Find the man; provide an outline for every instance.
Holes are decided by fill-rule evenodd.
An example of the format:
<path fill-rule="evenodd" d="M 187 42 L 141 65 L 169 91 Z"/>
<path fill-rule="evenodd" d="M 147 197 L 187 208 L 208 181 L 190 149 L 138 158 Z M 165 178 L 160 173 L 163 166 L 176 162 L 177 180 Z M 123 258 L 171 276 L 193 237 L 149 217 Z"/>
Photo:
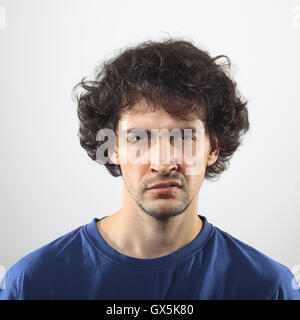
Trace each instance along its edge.
<path fill-rule="evenodd" d="M 249 130 L 248 111 L 233 82 L 223 66 L 215 61 L 222 56 L 214 58 L 187 41 L 169 39 L 161 42 L 148 41 L 132 48 L 128 48 L 117 57 L 105 63 L 92 81 L 82 80 L 78 85 L 86 91 L 77 97 L 80 124 L 79 135 L 81 145 L 92 159 L 104 165 L 113 176 L 123 176 L 124 183 L 122 207 L 115 213 L 98 218 L 41 247 L 18 261 L 6 274 L 6 289 L 1 290 L 0 297 L 4 299 L 272 299 L 300 299 L 299 290 L 292 286 L 293 276 L 288 268 L 209 223 L 205 216 L 198 214 L 198 196 L 204 178 L 210 179 L 218 177 L 228 166 L 228 161 L 240 144 L 240 137 Z"/>

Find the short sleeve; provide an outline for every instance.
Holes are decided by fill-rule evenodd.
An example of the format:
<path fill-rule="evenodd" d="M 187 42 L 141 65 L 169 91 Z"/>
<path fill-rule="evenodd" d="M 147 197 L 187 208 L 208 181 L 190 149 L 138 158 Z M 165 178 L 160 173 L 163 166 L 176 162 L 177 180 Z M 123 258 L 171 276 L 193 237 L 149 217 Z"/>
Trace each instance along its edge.
<path fill-rule="evenodd" d="M 272 296 L 271 300 L 300 300 L 300 288 L 296 280 L 296 279 L 292 273 L 288 268 L 284 273 L 279 282 L 275 291 Z"/>

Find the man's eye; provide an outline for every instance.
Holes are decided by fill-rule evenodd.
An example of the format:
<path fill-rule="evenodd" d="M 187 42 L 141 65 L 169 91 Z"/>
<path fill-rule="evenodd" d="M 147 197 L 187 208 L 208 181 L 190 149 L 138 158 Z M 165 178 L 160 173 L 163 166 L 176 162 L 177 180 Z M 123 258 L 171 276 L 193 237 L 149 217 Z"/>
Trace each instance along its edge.
<path fill-rule="evenodd" d="M 187 138 L 188 141 L 190 139 L 195 140 L 195 137 L 193 136 L 183 136 L 183 138 Z"/>
<path fill-rule="evenodd" d="M 128 139 L 128 141 L 139 141 L 143 139 L 141 137 L 137 135 L 132 135 L 134 136 L 129 136 Z"/>
<path fill-rule="evenodd" d="M 185 136 L 183 135 L 179 137 L 180 139 L 187 140 L 195 140 L 197 139 L 193 136 L 189 136 L 187 135 Z M 176 141 L 178 138 L 175 138 Z"/>

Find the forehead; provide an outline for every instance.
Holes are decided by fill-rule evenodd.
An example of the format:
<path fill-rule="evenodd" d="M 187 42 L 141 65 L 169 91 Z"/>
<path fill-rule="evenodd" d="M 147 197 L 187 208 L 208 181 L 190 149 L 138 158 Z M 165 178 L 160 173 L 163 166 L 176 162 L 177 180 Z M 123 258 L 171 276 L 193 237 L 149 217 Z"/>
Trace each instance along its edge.
<path fill-rule="evenodd" d="M 168 113 L 162 108 L 158 107 L 150 111 L 146 109 L 146 105 L 143 100 L 137 104 L 133 107 L 126 111 L 121 114 L 120 122 L 123 128 L 125 124 L 128 129 L 132 128 L 155 129 L 164 129 L 164 128 L 168 129 L 189 127 L 204 128 L 203 122 L 194 114 L 189 115 L 187 119 L 182 119 L 178 116 L 175 116 Z"/>

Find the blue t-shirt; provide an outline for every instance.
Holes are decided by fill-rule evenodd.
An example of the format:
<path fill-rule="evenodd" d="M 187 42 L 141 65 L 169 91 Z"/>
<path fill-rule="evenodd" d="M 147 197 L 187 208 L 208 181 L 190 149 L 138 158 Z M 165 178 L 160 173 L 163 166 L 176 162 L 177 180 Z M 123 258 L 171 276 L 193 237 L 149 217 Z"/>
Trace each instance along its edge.
<path fill-rule="evenodd" d="M 293 275 L 287 267 L 267 256 L 208 222 L 206 217 L 199 215 L 203 222 L 202 230 L 193 241 L 172 253 L 158 258 L 144 259 L 130 257 L 120 253 L 111 247 L 103 238 L 99 232 L 96 223 L 99 219 L 95 218 L 88 224 L 82 226 L 64 235 L 23 257 L 8 270 L 5 276 L 5 289 L 0 290 L 0 299 L 111 299 L 140 300 L 185 299 L 189 300 L 212 299 L 287 299 L 300 300 L 300 289 L 295 288 Z"/>

